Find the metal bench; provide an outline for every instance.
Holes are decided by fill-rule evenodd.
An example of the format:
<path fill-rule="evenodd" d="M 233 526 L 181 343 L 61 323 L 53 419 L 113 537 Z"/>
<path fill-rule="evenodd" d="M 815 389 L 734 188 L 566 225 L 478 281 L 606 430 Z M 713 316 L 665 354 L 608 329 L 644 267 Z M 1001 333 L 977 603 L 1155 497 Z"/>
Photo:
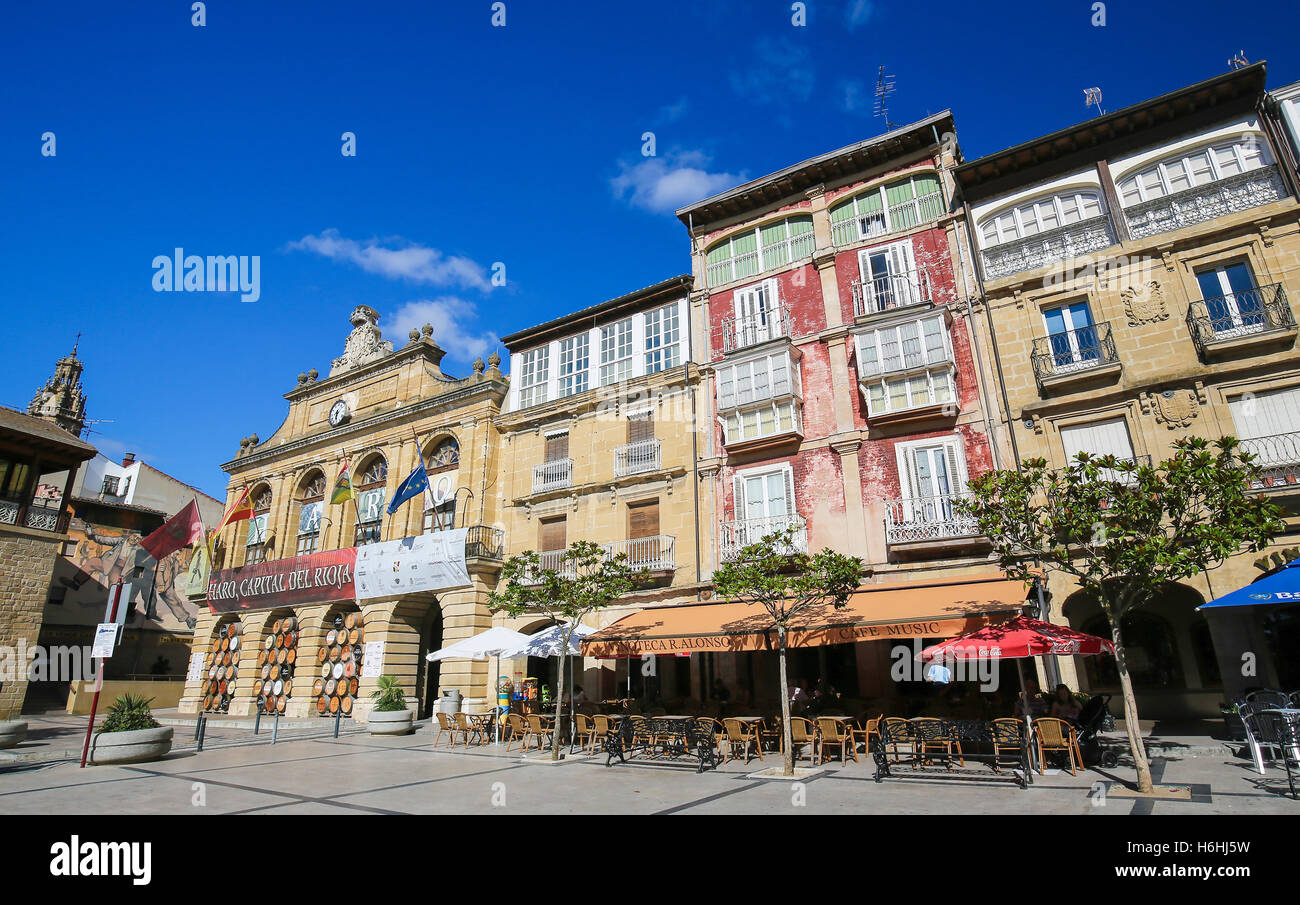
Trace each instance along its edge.
<path fill-rule="evenodd" d="M 878 784 L 885 778 L 932 775 L 940 771 L 945 778 L 985 781 L 1010 780 L 1024 789 L 1032 782 L 1028 733 L 1023 720 L 995 722 L 951 719 L 919 719 L 914 721 L 882 721 L 870 741 L 870 750 L 876 766 L 874 779 Z M 967 769 L 966 761 L 986 761 L 987 769 Z M 902 770 L 902 749 L 906 749 L 911 769 Z M 894 765 L 890 763 L 891 748 L 896 759 Z M 1004 773 L 1003 766 L 1009 766 L 1011 771 Z"/>
<path fill-rule="evenodd" d="M 710 728 L 702 726 L 694 719 L 670 719 L 658 717 L 628 716 L 621 721 L 619 727 L 606 738 L 604 746 L 607 753 L 607 766 L 611 766 L 615 757 L 622 763 L 626 763 L 627 758 L 639 754 L 654 758 L 692 758 L 698 762 L 697 772 L 702 772 L 708 767 L 716 767 L 720 761 L 715 735 Z"/>

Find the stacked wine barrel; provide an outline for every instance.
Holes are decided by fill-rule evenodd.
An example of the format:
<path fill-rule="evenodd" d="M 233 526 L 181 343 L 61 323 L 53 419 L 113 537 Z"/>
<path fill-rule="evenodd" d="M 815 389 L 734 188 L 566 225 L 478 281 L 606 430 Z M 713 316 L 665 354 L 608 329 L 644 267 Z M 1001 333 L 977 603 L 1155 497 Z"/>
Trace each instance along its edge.
<path fill-rule="evenodd" d="M 297 657 L 298 625 L 295 617 L 290 616 L 274 621 L 258 656 L 259 678 L 254 682 L 253 691 L 261 711 L 268 714 L 284 713 L 292 696 L 294 671 Z"/>
<path fill-rule="evenodd" d="M 351 716 L 358 690 L 364 647 L 364 633 L 361 613 L 355 612 L 335 616 L 332 627 L 328 630 L 317 653 L 318 676 L 312 684 L 318 715 L 332 717 L 336 715 Z"/>
<path fill-rule="evenodd" d="M 202 708 L 204 712 L 227 712 L 231 700 L 237 691 L 238 664 L 240 652 L 242 625 L 236 621 L 218 629 L 205 660 L 205 682 L 203 690 Z"/>

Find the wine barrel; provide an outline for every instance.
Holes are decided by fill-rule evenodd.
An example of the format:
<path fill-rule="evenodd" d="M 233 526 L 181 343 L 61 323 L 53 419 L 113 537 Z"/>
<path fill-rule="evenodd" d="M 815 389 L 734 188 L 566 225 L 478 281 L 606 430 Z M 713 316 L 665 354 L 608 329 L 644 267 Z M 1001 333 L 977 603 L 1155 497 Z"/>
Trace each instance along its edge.
<path fill-rule="evenodd" d="M 341 662 L 337 662 L 333 665 L 332 674 L 333 678 L 338 679 L 343 678 L 344 674 L 344 666 Z"/>
<path fill-rule="evenodd" d="M 286 656 L 286 664 L 293 665 L 296 661 L 296 649 L 292 648 L 288 648 Z"/>
<path fill-rule="evenodd" d="M 317 650 L 317 654 L 316 656 L 318 664 L 323 664 L 327 658 L 328 654 L 328 649 L 324 646 L 319 646 Z"/>
<path fill-rule="evenodd" d="M 228 635 L 232 638 L 238 637 L 242 632 L 242 625 L 238 622 L 231 622 L 227 628 Z"/>
<path fill-rule="evenodd" d="M 324 691 L 324 680 L 319 678 L 318 678 L 313 681 L 312 692 L 313 696 L 319 697 Z"/>
<path fill-rule="evenodd" d="M 353 659 L 353 648 L 349 645 L 343 645 L 340 650 L 340 660 L 349 661 Z"/>
<path fill-rule="evenodd" d="M 270 678 L 271 666 L 270 664 L 264 664 L 261 670 L 261 676 L 264 680 Z"/>
<path fill-rule="evenodd" d="M 297 626 L 296 617 L 291 616 L 284 619 L 284 630 L 290 632 L 295 631 Z"/>
<path fill-rule="evenodd" d="M 344 624 L 349 630 L 353 628 L 357 625 L 357 613 L 353 612 L 346 615 L 344 620 Z"/>
<path fill-rule="evenodd" d="M 261 679 L 256 679 L 253 684 L 253 697 L 260 697 L 264 684 Z"/>
<path fill-rule="evenodd" d="M 363 627 L 358 626 L 355 630 L 356 638 L 351 640 L 353 645 L 355 646 L 361 643 L 364 639 L 365 632 Z"/>
<path fill-rule="evenodd" d="M 358 663 L 362 662 L 364 651 L 363 647 L 359 645 L 352 647 L 353 653 L 353 660 Z"/>
<path fill-rule="evenodd" d="M 344 676 L 350 678 L 355 674 L 356 670 L 355 662 L 348 661 L 342 664 Z"/>
<path fill-rule="evenodd" d="M 220 650 L 221 638 L 214 638 L 210 647 L 210 652 L 215 653 Z"/>
<path fill-rule="evenodd" d="M 331 678 L 325 682 L 324 689 L 325 694 L 330 697 L 334 697 L 337 687 L 337 681 Z"/>
<path fill-rule="evenodd" d="M 353 696 L 357 695 L 359 687 L 359 680 L 356 676 L 349 679 L 349 694 Z"/>
<path fill-rule="evenodd" d="M 350 645 L 355 646 L 357 645 L 360 639 L 360 631 L 357 627 L 350 630 L 348 640 Z"/>
<path fill-rule="evenodd" d="M 340 705 L 338 697 L 329 697 L 329 710 L 331 714 L 337 713 L 339 709 Z"/>
<path fill-rule="evenodd" d="M 275 710 L 277 701 L 272 694 L 268 694 L 265 699 L 265 711 L 273 713 Z"/>
<path fill-rule="evenodd" d="M 240 644 L 240 638 L 238 635 L 234 635 L 229 639 L 230 643 L 230 651 L 238 651 Z"/>
<path fill-rule="evenodd" d="M 341 710 L 344 715 L 350 715 L 353 705 L 353 697 L 349 696 L 341 698 Z"/>
<path fill-rule="evenodd" d="M 283 648 L 284 644 L 284 634 L 277 634 L 272 637 L 274 637 L 274 647 L 278 650 Z"/>
<path fill-rule="evenodd" d="M 336 629 L 344 627 L 344 617 L 342 613 L 336 614 L 333 620 L 333 624 Z"/>
<path fill-rule="evenodd" d="M 321 666 L 321 677 L 327 679 L 332 676 L 333 664 L 327 662 Z"/>
<path fill-rule="evenodd" d="M 285 697 L 291 697 L 292 694 L 293 680 L 287 677 L 283 679 L 283 692 Z"/>
<path fill-rule="evenodd" d="M 274 680 L 279 678 L 281 670 L 279 664 L 273 664 L 270 668 L 270 678 Z"/>
<path fill-rule="evenodd" d="M 257 665 L 260 667 L 266 664 L 267 657 L 267 653 L 264 649 L 263 651 L 259 651 L 257 659 Z"/>
<path fill-rule="evenodd" d="M 264 648 L 269 651 L 275 646 L 275 636 L 272 634 L 268 634 L 266 638 L 264 644 Z"/>
<path fill-rule="evenodd" d="M 277 680 L 273 683 L 272 692 L 277 698 L 283 695 L 283 680 Z"/>
<path fill-rule="evenodd" d="M 222 651 L 228 651 L 230 644 L 230 638 L 227 636 L 221 638 L 221 643 L 220 641 Z"/>
<path fill-rule="evenodd" d="M 327 632 L 325 640 L 327 646 L 334 646 L 337 636 L 337 632 L 332 629 Z"/>
<path fill-rule="evenodd" d="M 328 705 L 328 699 L 323 695 L 318 697 L 317 702 L 317 710 L 319 714 L 323 714 L 327 711 Z"/>
<path fill-rule="evenodd" d="M 278 619 L 273 623 L 272 630 L 273 634 L 280 634 L 282 630 L 282 620 Z"/>

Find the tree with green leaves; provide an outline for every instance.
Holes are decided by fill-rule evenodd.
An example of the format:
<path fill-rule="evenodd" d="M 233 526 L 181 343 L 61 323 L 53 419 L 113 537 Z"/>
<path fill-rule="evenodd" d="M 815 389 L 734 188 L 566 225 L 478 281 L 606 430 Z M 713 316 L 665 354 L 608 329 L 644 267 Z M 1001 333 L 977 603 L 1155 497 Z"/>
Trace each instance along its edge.
<path fill-rule="evenodd" d="M 978 521 L 981 532 L 989 537 L 1008 577 L 1030 580 L 1037 566 L 1070 575 L 1088 596 L 1097 602 L 1108 619 L 1123 699 L 1125 723 L 1141 792 L 1153 791 L 1150 769 L 1140 737 L 1137 708 L 1124 647 L 1123 626 L 1125 617 L 1178 582 L 1215 568 L 1233 554 L 1262 551 L 1284 528 L 1280 509 L 1257 489 L 1261 470 L 1232 436 L 1211 443 L 1201 437 L 1175 439 L 1171 457 L 1154 465 L 1080 452 L 1065 468 L 1052 469 L 1042 457 L 1023 461 L 1019 470 L 995 470 L 968 482 L 973 495 L 957 506 Z"/>
<path fill-rule="evenodd" d="M 640 585 L 648 574 L 647 570 L 630 567 L 625 554 L 611 555 L 591 541 L 578 541 L 571 544 L 553 565 L 544 566 L 539 552 L 526 551 L 507 560 L 503 566 L 498 590 L 489 596 L 489 606 L 494 612 L 501 611 L 514 618 L 526 615 L 544 615 L 561 626 L 558 691 L 556 696 L 555 729 L 552 738 L 551 760 L 559 760 L 561 714 L 565 691 L 566 664 L 573 630 L 585 617 L 614 603 Z"/>
<path fill-rule="evenodd" d="M 858 558 L 838 553 L 828 548 L 811 555 L 801 551 L 796 541 L 797 529 L 792 526 L 769 534 L 739 550 L 738 554 L 715 571 L 712 579 L 718 597 L 739 603 L 757 604 L 762 607 L 770 621 L 767 632 L 775 631 L 777 639 L 784 743 L 784 776 L 794 776 L 794 758 L 791 732 L 786 653 L 789 630 L 797 616 L 815 607 L 829 605 L 836 609 L 843 608 L 863 577 L 863 562 Z"/>

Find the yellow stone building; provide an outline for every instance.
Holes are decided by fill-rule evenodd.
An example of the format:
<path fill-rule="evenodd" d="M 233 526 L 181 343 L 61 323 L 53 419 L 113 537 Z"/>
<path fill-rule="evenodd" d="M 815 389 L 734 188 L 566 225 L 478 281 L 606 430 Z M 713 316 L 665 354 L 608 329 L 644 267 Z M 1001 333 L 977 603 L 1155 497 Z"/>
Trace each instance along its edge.
<path fill-rule="evenodd" d="M 1296 351 L 1296 299 L 1300 297 L 1300 218 L 1295 175 L 1264 107 L 1264 64 L 1256 64 L 966 163 L 956 169 L 985 290 L 975 318 L 985 355 L 997 365 L 1008 449 L 1017 461 L 1040 455 L 1060 467 L 1077 451 L 1159 462 L 1179 437 L 1236 435 L 1269 471 L 1265 489 L 1294 513 L 1300 476 L 1300 360 Z M 1202 603 L 1243 586 L 1261 574 L 1245 554 L 1180 586 L 1131 617 L 1123 628 L 1142 715 L 1153 719 L 1217 715 L 1219 701 L 1236 699 L 1249 686 L 1293 687 L 1299 680 L 1280 647 L 1298 628 L 1292 607 L 1195 610 Z M 1089 632 L 1107 634 L 1104 616 L 1067 577 L 1053 574 L 1048 619 Z M 1113 693 L 1118 679 L 1103 658 L 1060 658 L 1061 680 L 1072 686 Z M 1295 546 L 1300 522 L 1291 517 L 1278 546 Z M 1257 657 L 1257 673 L 1243 675 L 1243 653 Z"/>
<path fill-rule="evenodd" d="M 233 714 L 255 713 L 270 681 L 282 682 L 279 712 L 292 718 L 317 714 L 320 695 L 313 690 L 321 665 L 337 661 L 342 647 L 365 646 L 367 658 L 382 644 L 378 672 L 397 677 L 419 716 L 427 716 L 441 687 L 459 687 L 471 705 L 485 703 L 487 664 L 461 660 L 428 665 L 426 653 L 491 627 L 486 601 L 503 561 L 496 424 L 508 386 L 496 355 L 475 362 L 472 375 L 455 379 L 439 367 L 445 352 L 435 343 L 430 325 L 412 332 L 401 349 L 382 339 L 375 310 L 361 305 L 351 314 L 352 333 L 325 378 L 312 368 L 285 394 L 290 409 L 282 425 L 268 439 L 245 438 L 236 457 L 222 466 L 229 475 L 227 510 L 249 489 L 255 518 L 228 525 L 217 540 L 211 582 L 243 595 L 261 591 L 239 577 L 265 573 L 282 590 L 259 597 L 253 608 L 200 615 L 182 710 L 220 709 Z M 355 600 L 339 594 L 294 589 L 313 579 L 315 565 L 360 562 L 368 545 L 464 528 L 468 586 Z M 422 455 L 429 475 L 429 505 L 419 497 L 403 505 L 390 519 L 384 511 L 399 483 L 419 464 Z M 365 714 L 376 678 L 349 666 L 349 677 L 359 679 L 346 707 L 357 715 Z M 292 662 L 275 662 L 277 677 L 263 676 L 265 652 L 276 652 L 277 634 L 293 648 Z M 334 640 L 336 617 L 359 614 L 361 630 L 346 645 Z M 224 701 L 213 701 L 210 651 L 215 644 L 224 672 Z M 331 505 L 341 470 L 348 474 L 356 499 Z M 241 640 L 236 650 L 220 649 L 234 623 Z M 341 569 L 329 575 L 352 581 Z"/>
<path fill-rule="evenodd" d="M 601 543 L 610 553 L 625 553 L 632 566 L 649 570 L 649 585 L 597 614 L 592 627 L 603 627 L 643 607 L 695 602 L 701 598 L 701 560 L 713 529 L 701 523 L 695 463 L 700 453 L 696 428 L 701 377 L 692 359 L 688 300 L 692 278 L 680 276 L 504 337 L 511 356 L 511 385 L 507 410 L 498 421 L 503 465 L 500 487 L 507 556 L 534 549 L 555 563 L 566 546 L 581 539 Z M 649 676 L 642 676 L 641 661 L 633 661 L 632 692 L 658 681 L 650 690 L 665 697 L 692 697 L 690 658 L 657 658 Z M 628 686 L 628 661 L 587 659 L 577 680 L 589 698 L 615 696 Z M 503 660 L 501 673 L 509 677 L 554 677 L 554 664 Z M 543 618 L 497 616 L 497 623 L 530 634 L 550 624 Z"/>

